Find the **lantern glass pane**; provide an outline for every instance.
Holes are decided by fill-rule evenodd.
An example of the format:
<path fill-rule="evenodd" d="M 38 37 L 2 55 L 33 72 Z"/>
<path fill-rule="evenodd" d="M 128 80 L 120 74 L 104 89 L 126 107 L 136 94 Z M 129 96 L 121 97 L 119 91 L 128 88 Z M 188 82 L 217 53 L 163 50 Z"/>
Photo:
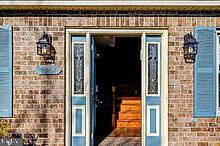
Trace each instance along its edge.
<path fill-rule="evenodd" d="M 42 54 L 41 49 L 42 48 L 37 48 L 37 54 L 40 55 Z"/>
<path fill-rule="evenodd" d="M 194 54 L 194 44 L 190 44 L 188 50 L 189 55 L 190 54 Z"/>
<path fill-rule="evenodd" d="M 50 55 L 51 53 L 50 45 L 48 45 L 47 48 L 47 55 Z"/>
<path fill-rule="evenodd" d="M 44 56 L 47 52 L 46 48 L 43 48 L 42 50 L 42 54 L 44 54 Z"/>

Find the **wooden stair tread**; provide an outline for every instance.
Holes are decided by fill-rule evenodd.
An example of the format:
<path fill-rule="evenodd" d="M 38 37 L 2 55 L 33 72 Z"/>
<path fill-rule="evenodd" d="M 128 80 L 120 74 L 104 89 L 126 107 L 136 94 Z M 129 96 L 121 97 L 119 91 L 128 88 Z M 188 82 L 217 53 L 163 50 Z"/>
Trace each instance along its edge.
<path fill-rule="evenodd" d="M 133 111 L 141 111 L 141 107 L 139 106 L 122 106 L 120 107 L 121 111 L 128 111 L 126 112 Z"/>
<path fill-rule="evenodd" d="M 120 127 L 141 127 L 141 120 L 121 120 L 117 121 L 117 126 Z"/>
<path fill-rule="evenodd" d="M 141 103 L 121 103 L 121 106 L 140 106 L 141 108 Z"/>
<path fill-rule="evenodd" d="M 141 100 L 141 97 L 136 96 L 138 97 L 132 96 L 133 97 L 125 96 L 124 97 L 120 97 L 117 99 L 126 100 Z"/>
<path fill-rule="evenodd" d="M 141 119 L 134 119 L 130 120 L 128 119 L 119 119 L 116 121 L 121 122 L 134 122 L 132 121 L 137 122 L 141 121 Z"/>
<path fill-rule="evenodd" d="M 137 111 L 132 110 L 134 111 L 128 111 L 130 112 L 125 111 L 121 111 L 120 110 L 119 115 L 122 114 L 129 115 L 132 114 L 130 115 L 136 114 L 140 115 L 139 114 L 141 115 L 141 113 L 138 109 Z"/>
<path fill-rule="evenodd" d="M 129 113 L 119 113 L 119 119 L 117 120 L 129 119 L 130 120 L 137 119 L 141 119 L 142 118 L 140 113 L 131 113 L 133 114 Z"/>

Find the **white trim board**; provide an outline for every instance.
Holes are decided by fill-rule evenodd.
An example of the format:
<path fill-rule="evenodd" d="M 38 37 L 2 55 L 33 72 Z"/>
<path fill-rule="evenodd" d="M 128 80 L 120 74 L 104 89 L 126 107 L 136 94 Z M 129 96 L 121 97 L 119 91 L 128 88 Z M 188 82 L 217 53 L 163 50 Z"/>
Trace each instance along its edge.
<path fill-rule="evenodd" d="M 161 120 L 163 123 L 161 125 L 161 142 L 162 146 L 168 146 L 168 31 L 166 31 L 162 34 L 162 38 L 161 47 L 162 45 L 161 58 L 162 61 L 161 66 L 161 75 L 162 73 L 161 80 Z"/>
<path fill-rule="evenodd" d="M 71 53 L 72 55 L 71 39 L 71 35 L 68 33 L 66 33 L 66 64 L 65 68 L 66 70 L 66 101 L 65 109 L 66 107 L 65 114 L 66 118 L 65 123 L 65 142 L 66 146 L 69 145 L 70 145 L 71 141 L 71 112 L 72 114 L 71 105 L 71 99 L 72 95 L 71 91 L 72 87 L 71 84 L 71 72 L 72 74 L 71 67 L 71 63 L 70 63 L 72 58 Z"/>
<path fill-rule="evenodd" d="M 0 5 L 5 6 L 11 5 L 11 6 L 15 5 L 16 6 L 56 6 L 125 6 L 123 5 L 132 6 L 205 6 L 220 6 L 220 1 L 197 1 L 191 1 L 193 0 L 187 1 L 146 1 L 142 0 L 136 1 L 129 0 L 125 1 L 105 1 L 107 0 L 101 1 L 96 0 L 90 1 L 92 0 L 85 1 L 87 0 L 81 1 L 58 1 L 41 1 L 43 0 L 35 1 L 17 1 L 13 0 L 11 1 L 2 1 L 1 0 Z"/>
<path fill-rule="evenodd" d="M 159 105 L 147 105 L 147 114 L 148 112 L 147 117 L 147 131 L 146 135 L 149 136 L 159 136 L 160 124 L 160 119 L 159 115 L 160 115 Z M 150 130 L 150 126 L 151 122 L 150 117 L 150 111 L 151 109 L 155 109 L 156 111 L 156 132 L 155 133 L 151 133 Z"/>
<path fill-rule="evenodd" d="M 91 86 L 90 81 L 91 65 L 91 35 L 88 31 L 86 34 L 86 42 L 85 53 L 85 57 L 84 61 L 85 67 L 84 66 L 85 72 L 84 81 L 85 87 L 86 103 L 86 146 L 90 146 L 90 104 L 91 106 L 90 101 L 90 92 Z"/>
<path fill-rule="evenodd" d="M 166 29 L 163 30 L 158 28 L 159 29 L 128 29 L 87 29 L 83 28 L 85 29 L 66 29 L 66 62 L 66 68 L 67 74 L 66 72 L 67 77 L 66 84 L 66 95 L 68 96 L 66 99 L 66 137 L 65 141 L 66 145 L 71 145 L 71 134 L 69 131 L 69 129 L 71 125 L 70 117 L 68 113 L 70 111 L 70 107 L 67 106 L 71 105 L 70 95 L 71 91 L 70 72 L 71 71 L 70 60 L 71 54 L 69 54 L 71 49 L 70 43 L 71 39 L 70 40 L 71 35 L 86 34 L 87 37 L 86 42 L 86 50 L 91 51 L 87 50 L 90 48 L 90 41 L 91 35 L 102 34 L 108 35 L 113 34 L 117 35 L 118 34 L 133 34 L 142 36 L 142 49 L 143 49 L 141 54 L 142 62 L 146 60 L 145 54 L 144 56 L 146 49 L 146 42 L 145 44 L 146 35 L 161 35 L 162 41 L 161 46 L 163 46 L 162 49 L 161 60 L 163 60 L 161 68 L 161 73 L 163 74 L 161 78 L 161 111 L 164 111 L 161 115 L 161 121 L 163 121 L 163 124 L 161 124 L 161 145 L 166 146 L 168 146 L 168 59 L 168 30 Z M 89 92 L 88 93 L 89 85 L 90 84 L 86 83 L 84 84 L 88 85 L 85 90 L 87 91 L 86 94 L 86 114 L 89 116 L 86 116 L 86 127 L 88 127 L 90 123 L 90 112 L 89 114 L 90 108 L 88 105 L 90 105 Z M 142 141 L 142 146 L 145 146 L 146 127 L 145 122 L 145 118 L 142 118 L 142 137 L 143 143 Z M 146 107 L 146 94 L 145 90 L 142 94 L 142 115 L 145 115 Z M 90 134 L 90 129 L 86 129 L 86 134 L 87 138 L 86 141 L 86 145 L 89 146 L 90 140 L 89 138 Z M 142 81 L 142 89 L 145 88 L 145 82 Z M 141 66 L 145 68 L 145 63 Z M 145 76 L 144 78 L 142 74 L 142 79 L 145 80 Z M 89 65 L 90 67 L 90 62 L 86 62 L 84 63 L 89 63 L 88 67 Z M 87 68 L 88 73 L 89 72 L 90 68 Z"/>
<path fill-rule="evenodd" d="M 140 51 L 141 57 L 141 87 L 142 93 L 141 91 L 142 109 L 142 117 L 146 117 L 146 111 L 145 113 L 146 103 L 146 77 L 145 73 L 146 69 L 146 34 L 145 31 L 142 35 L 142 40 L 141 53 Z M 142 130 L 141 137 L 142 141 L 141 146 L 145 146 L 146 141 L 146 137 L 142 135 L 146 135 L 145 134 L 145 124 L 146 118 L 142 118 Z"/>

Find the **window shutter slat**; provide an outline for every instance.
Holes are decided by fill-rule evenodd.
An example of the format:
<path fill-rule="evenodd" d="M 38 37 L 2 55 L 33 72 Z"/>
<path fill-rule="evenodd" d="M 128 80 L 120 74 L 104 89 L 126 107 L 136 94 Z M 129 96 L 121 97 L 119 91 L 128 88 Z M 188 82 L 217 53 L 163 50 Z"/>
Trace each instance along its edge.
<path fill-rule="evenodd" d="M 4 27 L 0 27 L 0 117 L 11 117 L 12 115 L 12 35 L 11 26 L 2 26 Z"/>
<path fill-rule="evenodd" d="M 195 27 L 195 35 L 199 44 L 198 53 L 196 58 L 196 62 L 194 68 L 194 116 L 197 117 L 212 117 L 216 116 L 216 63 L 216 29 L 212 27 Z"/>

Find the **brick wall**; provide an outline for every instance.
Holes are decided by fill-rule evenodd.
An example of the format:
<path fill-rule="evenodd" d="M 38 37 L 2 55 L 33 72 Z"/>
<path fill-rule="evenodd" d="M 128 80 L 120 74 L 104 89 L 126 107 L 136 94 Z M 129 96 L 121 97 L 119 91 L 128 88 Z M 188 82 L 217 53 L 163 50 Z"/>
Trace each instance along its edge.
<path fill-rule="evenodd" d="M 64 145 L 65 106 L 65 49 L 65 26 L 72 26 L 109 27 L 168 27 L 169 33 L 169 111 L 169 146 L 220 146 L 220 118 L 198 118 L 196 122 L 193 116 L 193 65 L 184 63 L 182 46 L 183 42 L 183 36 L 187 33 L 193 30 L 193 26 L 216 26 L 220 27 L 220 17 L 215 17 L 214 15 L 208 16 L 204 14 L 199 14 L 195 16 L 181 14 L 177 14 L 172 16 L 167 13 L 167 15 L 161 15 L 151 14 L 149 17 L 147 14 L 115 15 L 100 15 L 92 14 L 83 16 L 77 15 L 70 16 L 66 15 L 64 16 L 55 14 L 47 15 L 18 15 L 14 16 L 9 14 L 4 17 L 0 17 L 0 25 L 13 25 L 13 50 L 14 54 L 13 61 L 13 80 L 14 84 L 13 93 L 13 118 L 8 120 L 10 120 L 13 128 L 26 132 L 30 131 L 36 133 L 38 138 L 37 143 L 41 145 L 61 146 Z M 44 30 L 53 36 L 53 45 L 56 50 L 56 64 L 61 66 L 63 72 L 58 76 L 39 76 L 35 74 L 34 70 L 37 65 L 44 64 L 43 58 L 36 55 L 36 42 L 41 36 Z"/>

